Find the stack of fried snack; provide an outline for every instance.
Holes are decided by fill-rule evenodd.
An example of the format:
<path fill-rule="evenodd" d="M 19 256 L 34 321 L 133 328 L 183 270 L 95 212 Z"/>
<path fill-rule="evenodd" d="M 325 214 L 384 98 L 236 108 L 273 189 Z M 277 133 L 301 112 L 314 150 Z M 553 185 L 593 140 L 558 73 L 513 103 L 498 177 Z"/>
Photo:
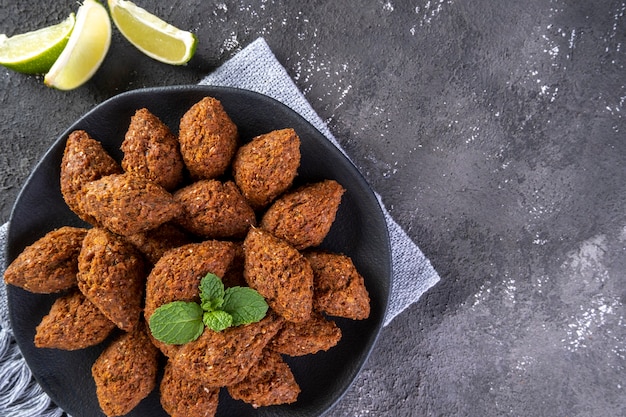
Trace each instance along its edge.
<path fill-rule="evenodd" d="M 178 137 L 148 109 L 139 109 L 133 116 L 121 147 L 124 158 L 118 164 L 87 131 L 74 131 L 68 137 L 61 165 L 61 192 L 70 209 L 93 228 L 62 227 L 50 232 L 27 248 L 7 268 L 4 281 L 36 293 L 60 293 L 50 311 L 36 328 L 35 346 L 68 350 L 81 349 L 107 341 L 115 328 L 121 329 L 91 367 L 99 403 L 106 416 L 124 416 L 156 387 L 160 352 L 168 358 L 160 387 L 161 405 L 170 416 L 212 416 L 217 411 L 219 390 L 225 387 L 231 396 L 256 407 L 296 402 L 300 389 L 282 355 L 303 356 L 330 349 L 341 340 L 341 330 L 329 316 L 363 320 L 370 315 L 370 300 L 362 278 L 347 255 L 316 250 L 332 226 L 345 189 L 331 179 L 292 188 L 300 163 L 300 140 L 293 128 L 271 131 L 241 145 L 237 128 L 216 98 L 206 97 L 194 105 L 181 117 Z M 158 307 L 173 301 L 199 301 L 199 280 L 209 272 L 220 276 L 226 286 L 251 286 L 265 298 L 270 308 L 261 321 L 216 332 L 207 328 L 197 340 L 181 345 L 168 345 L 153 338 L 146 322 Z"/>

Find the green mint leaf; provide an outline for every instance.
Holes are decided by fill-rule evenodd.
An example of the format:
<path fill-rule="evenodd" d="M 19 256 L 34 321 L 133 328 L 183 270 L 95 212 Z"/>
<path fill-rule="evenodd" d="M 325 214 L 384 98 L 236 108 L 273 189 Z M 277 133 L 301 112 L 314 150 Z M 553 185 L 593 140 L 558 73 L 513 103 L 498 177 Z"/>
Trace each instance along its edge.
<path fill-rule="evenodd" d="M 209 273 L 201 279 L 200 286 L 201 307 L 206 311 L 212 311 L 220 308 L 222 305 L 225 292 L 223 283 L 217 275 Z"/>
<path fill-rule="evenodd" d="M 149 319 L 149 326 L 153 336 L 158 340 L 165 343 L 178 345 L 187 343 L 196 339 L 201 335 L 204 329 L 204 325 L 202 319 L 203 311 L 200 305 L 194 302 L 176 301 L 162 305 L 156 309 Z"/>
<path fill-rule="evenodd" d="M 202 301 L 201 306 L 204 311 L 209 312 L 213 311 L 220 310 L 223 304 L 224 300 L 223 298 L 219 298 L 217 299 Z"/>
<path fill-rule="evenodd" d="M 268 305 L 264 298 L 254 289 L 247 287 L 233 287 L 226 289 L 222 309 L 233 317 L 233 326 L 252 323 L 260 321 L 265 315 L 268 309 Z"/>
<path fill-rule="evenodd" d="M 212 330 L 218 332 L 223 330 L 231 326 L 233 322 L 233 317 L 225 311 L 218 310 L 216 311 L 209 311 L 204 313 L 203 317 L 203 321 L 206 326 Z"/>

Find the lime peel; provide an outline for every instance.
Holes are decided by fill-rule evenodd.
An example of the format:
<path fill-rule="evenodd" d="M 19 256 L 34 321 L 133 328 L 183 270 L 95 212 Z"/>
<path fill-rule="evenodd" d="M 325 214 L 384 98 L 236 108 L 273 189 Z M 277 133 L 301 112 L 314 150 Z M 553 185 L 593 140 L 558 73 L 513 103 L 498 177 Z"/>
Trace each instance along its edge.
<path fill-rule="evenodd" d="M 188 62 L 195 53 L 198 41 L 196 35 L 190 32 L 182 30 L 168 23 L 151 13 L 129 1 L 123 0 L 107 0 L 112 19 L 117 28 L 129 42 L 146 55 L 161 62 L 173 65 L 182 65 Z"/>
<path fill-rule="evenodd" d="M 65 48 L 75 24 L 75 14 L 71 13 L 65 20 L 57 24 L 32 31 L 8 37 L 4 34 L 0 34 L 0 64 L 8 68 L 21 73 L 30 74 L 43 74 L 49 71 L 49 70 Z"/>
<path fill-rule="evenodd" d="M 107 54 L 111 41 L 111 25 L 108 13 L 104 6 L 96 0 L 85 0 L 76 13 L 76 23 L 65 48 L 50 70 L 45 76 L 44 83 L 49 86 L 62 90 L 70 90 L 78 87 L 90 79 L 99 68 Z"/>

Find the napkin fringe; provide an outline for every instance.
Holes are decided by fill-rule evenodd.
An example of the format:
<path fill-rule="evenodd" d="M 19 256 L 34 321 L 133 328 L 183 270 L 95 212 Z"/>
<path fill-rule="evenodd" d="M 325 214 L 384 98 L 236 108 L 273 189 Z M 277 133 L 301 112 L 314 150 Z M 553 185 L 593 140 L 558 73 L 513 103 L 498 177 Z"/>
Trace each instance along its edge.
<path fill-rule="evenodd" d="M 65 413 L 54 405 L 33 377 L 21 354 L 11 331 L 3 327 L 0 330 L 0 368 L 3 372 L 0 388 L 0 416 L 7 417 L 60 417 Z"/>

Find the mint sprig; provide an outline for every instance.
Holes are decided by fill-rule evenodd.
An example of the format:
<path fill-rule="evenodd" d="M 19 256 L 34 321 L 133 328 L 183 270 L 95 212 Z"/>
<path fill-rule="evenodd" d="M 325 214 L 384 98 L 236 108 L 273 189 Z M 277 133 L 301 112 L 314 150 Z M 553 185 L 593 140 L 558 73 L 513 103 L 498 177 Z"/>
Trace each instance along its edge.
<path fill-rule="evenodd" d="M 205 325 L 215 331 L 221 331 L 229 327 L 257 322 L 264 318 L 268 309 L 268 305 L 264 298 L 254 289 L 247 287 L 233 287 L 225 289 L 222 281 L 216 274 L 208 273 L 200 282 L 199 290 L 201 303 L 176 301 L 165 304 L 156 309 L 150 318 L 149 324 L 152 334 L 156 339 L 168 344 L 183 344 L 195 340 L 202 334 Z"/>

